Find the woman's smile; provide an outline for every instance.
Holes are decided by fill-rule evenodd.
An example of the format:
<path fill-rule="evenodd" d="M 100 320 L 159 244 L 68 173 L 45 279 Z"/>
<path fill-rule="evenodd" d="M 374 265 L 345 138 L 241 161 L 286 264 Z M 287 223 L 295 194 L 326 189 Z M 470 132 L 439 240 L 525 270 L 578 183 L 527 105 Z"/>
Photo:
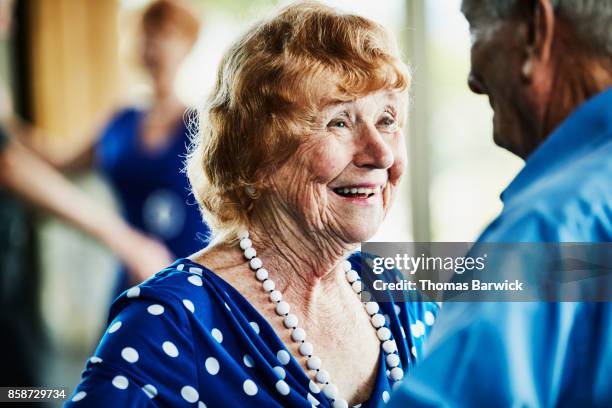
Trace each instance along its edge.
<path fill-rule="evenodd" d="M 381 195 L 384 188 L 385 184 L 367 184 L 362 183 L 358 184 L 349 184 L 334 188 L 330 187 L 334 195 L 347 202 L 359 205 L 367 205 L 367 206 L 375 204 Z"/>

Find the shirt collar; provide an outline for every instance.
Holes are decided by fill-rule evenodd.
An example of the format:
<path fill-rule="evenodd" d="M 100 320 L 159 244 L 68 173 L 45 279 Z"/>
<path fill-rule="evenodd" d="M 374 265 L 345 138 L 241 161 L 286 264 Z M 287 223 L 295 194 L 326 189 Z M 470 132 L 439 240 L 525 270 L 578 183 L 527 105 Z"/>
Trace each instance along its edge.
<path fill-rule="evenodd" d="M 526 160 L 524 167 L 505 190 L 501 194 L 501 200 L 504 202 L 525 188 L 535 180 L 546 175 L 560 166 L 565 166 L 580 157 L 612 141 L 612 88 L 608 88 L 585 102 L 574 111 Z"/>

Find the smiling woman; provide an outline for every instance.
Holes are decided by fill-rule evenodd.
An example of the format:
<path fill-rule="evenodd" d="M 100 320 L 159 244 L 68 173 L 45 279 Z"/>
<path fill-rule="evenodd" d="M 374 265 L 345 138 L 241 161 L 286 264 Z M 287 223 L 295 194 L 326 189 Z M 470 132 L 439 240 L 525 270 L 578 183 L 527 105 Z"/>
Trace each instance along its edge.
<path fill-rule="evenodd" d="M 217 85 L 200 116 L 200 127 L 188 160 L 188 173 L 195 196 L 213 229 L 214 242 L 188 259 L 181 259 L 151 279 L 121 295 L 111 311 L 111 325 L 72 400 L 104 405 L 148 405 L 153 398 L 161 406 L 177 406 L 189 403 L 212 407 L 236 406 L 341 407 L 357 404 L 371 408 L 388 399 L 392 388 L 415 363 L 431 324 L 437 307 L 434 303 L 376 304 L 364 290 L 359 274 L 358 245 L 376 233 L 390 207 L 407 163 L 402 130 L 409 79 L 407 68 L 399 59 L 392 39 L 382 27 L 367 19 L 309 2 L 294 4 L 248 31 L 225 55 L 218 72 Z"/>
<path fill-rule="evenodd" d="M 387 90 L 376 98 L 382 105 L 376 107 L 375 126 L 394 137 L 397 150 L 402 149 L 400 130 L 402 124 L 409 78 L 407 67 L 397 58 L 396 46 L 386 31 L 376 23 L 355 15 L 338 16 L 321 14 L 322 6 L 306 4 L 286 10 L 274 20 L 250 30 L 229 50 L 219 68 L 216 86 L 200 118 L 201 130 L 196 139 L 188 165 L 188 172 L 194 192 L 217 236 L 233 236 L 247 221 L 246 204 L 253 199 L 245 194 L 245 187 L 250 186 L 261 192 L 270 187 L 269 175 L 276 172 L 290 157 L 302 157 L 296 152 L 299 147 L 313 149 L 313 144 L 335 134 L 336 145 L 330 144 L 331 150 L 349 139 L 341 135 L 363 131 L 363 117 L 357 117 L 355 99 L 381 90 Z M 330 151 L 335 163 L 339 155 Z M 399 169 L 393 173 L 397 178 L 402 173 Z M 405 160 L 396 163 L 401 167 Z"/>

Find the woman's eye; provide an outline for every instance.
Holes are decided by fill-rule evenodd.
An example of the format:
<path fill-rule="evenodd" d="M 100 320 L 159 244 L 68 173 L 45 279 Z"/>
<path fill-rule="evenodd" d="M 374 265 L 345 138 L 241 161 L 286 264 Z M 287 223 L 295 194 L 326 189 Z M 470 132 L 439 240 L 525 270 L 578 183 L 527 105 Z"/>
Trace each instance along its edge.
<path fill-rule="evenodd" d="M 397 124 L 395 119 L 390 115 L 384 115 L 379 122 L 379 126 L 381 126 L 385 128 L 392 128 L 396 127 Z"/>
<path fill-rule="evenodd" d="M 346 120 L 339 119 L 337 120 L 331 121 L 328 125 L 328 127 L 332 127 L 347 128 L 348 126 L 348 124 Z"/>

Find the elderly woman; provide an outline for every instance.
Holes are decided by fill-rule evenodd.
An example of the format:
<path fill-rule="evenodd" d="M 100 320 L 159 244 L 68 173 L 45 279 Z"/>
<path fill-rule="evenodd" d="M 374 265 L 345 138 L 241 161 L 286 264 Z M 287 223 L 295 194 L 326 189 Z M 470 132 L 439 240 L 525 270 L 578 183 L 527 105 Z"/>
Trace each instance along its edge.
<path fill-rule="evenodd" d="M 378 25 L 362 17 L 340 13 L 314 2 L 289 6 L 273 18 L 254 27 L 231 47 L 219 68 L 217 84 L 200 121 L 202 126 L 188 163 L 188 172 L 195 194 L 216 236 L 211 246 L 187 259 L 181 259 L 143 284 L 130 289 L 113 304 L 108 329 L 68 404 L 92 406 L 182 406 L 193 404 L 203 407 L 289 406 L 293 407 L 361 405 L 370 408 L 388 399 L 391 390 L 420 355 L 423 340 L 438 311 L 433 303 L 380 304 L 361 301 L 362 284 L 356 271 L 359 257 L 346 258 L 378 229 L 390 207 L 406 163 L 402 130 L 409 77 L 388 34 Z"/>

